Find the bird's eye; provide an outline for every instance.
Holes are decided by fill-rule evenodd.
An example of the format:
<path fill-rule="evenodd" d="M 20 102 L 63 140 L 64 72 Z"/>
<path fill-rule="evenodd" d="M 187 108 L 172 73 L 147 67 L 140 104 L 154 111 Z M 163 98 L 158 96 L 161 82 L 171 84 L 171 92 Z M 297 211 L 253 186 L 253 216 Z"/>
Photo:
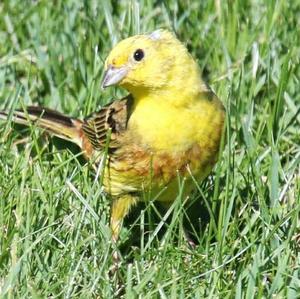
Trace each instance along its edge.
<path fill-rule="evenodd" d="M 136 61 L 141 61 L 143 59 L 144 55 L 144 51 L 141 49 L 137 49 L 134 53 L 134 54 L 133 56 Z"/>

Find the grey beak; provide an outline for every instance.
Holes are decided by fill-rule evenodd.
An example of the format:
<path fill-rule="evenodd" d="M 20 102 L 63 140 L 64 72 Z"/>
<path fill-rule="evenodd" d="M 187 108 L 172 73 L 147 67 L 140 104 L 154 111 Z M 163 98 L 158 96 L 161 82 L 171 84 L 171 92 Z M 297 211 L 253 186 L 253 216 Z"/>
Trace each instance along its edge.
<path fill-rule="evenodd" d="M 106 87 L 118 84 L 127 74 L 128 72 L 128 68 L 125 66 L 120 67 L 118 68 L 114 67 L 111 65 L 110 64 L 104 74 L 104 76 L 102 82 L 102 88 L 106 88 Z"/>

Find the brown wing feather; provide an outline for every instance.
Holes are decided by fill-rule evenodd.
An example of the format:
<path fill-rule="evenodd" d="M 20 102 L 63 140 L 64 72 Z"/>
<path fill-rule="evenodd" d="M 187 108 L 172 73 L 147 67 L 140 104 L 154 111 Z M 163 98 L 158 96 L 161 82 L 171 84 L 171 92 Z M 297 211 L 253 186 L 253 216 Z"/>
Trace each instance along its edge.
<path fill-rule="evenodd" d="M 108 136 L 110 135 L 109 146 L 109 150 L 112 151 L 116 149 L 119 145 L 118 138 L 126 129 L 129 116 L 130 116 L 132 103 L 132 96 L 128 96 L 120 100 L 116 101 L 108 105 L 103 107 L 100 111 L 92 113 L 90 116 L 86 117 L 83 123 L 82 128 L 85 134 L 91 143 L 95 150 L 102 150 L 106 145 Z"/>

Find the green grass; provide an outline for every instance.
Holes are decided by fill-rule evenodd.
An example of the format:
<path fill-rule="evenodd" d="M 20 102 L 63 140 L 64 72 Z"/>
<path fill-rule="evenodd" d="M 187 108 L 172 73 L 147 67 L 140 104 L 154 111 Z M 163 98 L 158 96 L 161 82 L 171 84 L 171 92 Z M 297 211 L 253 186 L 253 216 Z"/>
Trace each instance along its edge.
<path fill-rule="evenodd" d="M 188 47 L 203 69 L 203 75 L 223 101 L 228 113 L 225 136 L 226 146 L 212 175 L 200 185 L 190 202 L 195 204 L 185 212 L 180 194 L 166 216 L 160 216 L 152 200 L 134 214 L 123 229 L 120 246 L 122 263 L 116 274 L 111 275 L 113 245 L 110 241 L 109 220 L 109 203 L 89 166 L 81 163 L 72 151 L 65 150 L 55 141 L 46 142 L 38 129 L 11 130 L 11 123 L 0 123 L 0 296 L 4 298 L 115 298 L 121 295 L 128 298 L 296 298 L 300 293 L 300 112 L 300 1 L 166 1 L 92 1 L 37 1 L 3 0 L 0 4 L 0 109 L 12 109 L 31 104 L 41 104 L 77 117 L 83 117 L 114 97 L 121 97 L 125 92 L 117 89 L 100 90 L 100 84 L 104 59 L 115 42 L 138 32 L 149 32 L 158 28 L 171 28 Z M 185 218 L 192 218 L 197 245 L 194 250 L 186 246 L 182 229 Z"/>

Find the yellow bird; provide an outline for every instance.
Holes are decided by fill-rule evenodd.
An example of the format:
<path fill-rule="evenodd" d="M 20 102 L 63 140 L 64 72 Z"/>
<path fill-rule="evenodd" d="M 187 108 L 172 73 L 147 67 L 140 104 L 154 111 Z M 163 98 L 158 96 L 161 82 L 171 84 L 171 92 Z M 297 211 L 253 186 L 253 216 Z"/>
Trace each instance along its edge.
<path fill-rule="evenodd" d="M 16 111 L 13 115 L 13 121 L 26 125 L 31 121 L 55 135 L 73 142 L 80 146 L 86 159 L 94 159 L 96 169 L 106 149 L 107 155 L 103 173 L 104 190 L 112 197 L 111 218 L 111 225 L 113 240 L 117 240 L 123 220 L 130 210 L 138 201 L 143 199 L 142 193 L 150 191 L 150 196 L 167 205 L 174 201 L 179 191 L 177 179 L 178 174 L 186 179 L 185 194 L 189 194 L 193 186 L 191 175 L 200 181 L 208 175 L 217 160 L 225 115 L 224 107 L 218 98 L 202 80 L 200 68 L 182 43 L 170 31 L 158 30 L 149 34 L 137 35 L 126 39 L 117 44 L 110 53 L 105 64 L 105 72 L 102 87 L 117 85 L 129 91 L 128 97 L 115 101 L 89 116 L 82 121 L 42 107 L 28 107 L 26 112 Z M 7 119 L 7 112 L 0 112 L 0 117 Z"/>

